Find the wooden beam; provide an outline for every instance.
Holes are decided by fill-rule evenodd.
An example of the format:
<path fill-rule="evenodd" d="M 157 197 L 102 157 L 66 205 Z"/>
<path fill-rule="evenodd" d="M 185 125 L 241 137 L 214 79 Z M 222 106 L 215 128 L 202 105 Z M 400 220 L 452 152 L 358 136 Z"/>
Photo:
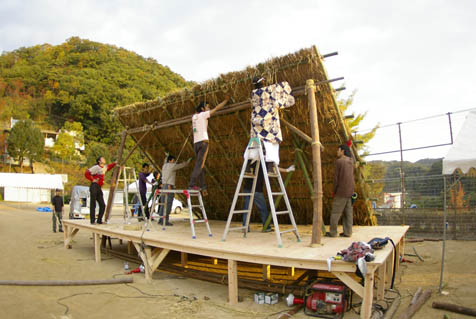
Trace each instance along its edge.
<path fill-rule="evenodd" d="M 116 186 L 119 176 L 120 169 L 120 165 L 116 165 L 114 168 L 111 183 L 105 214 L 104 220 L 107 222 L 109 219 L 112 208 L 113 200 Z M 121 163 L 123 150 L 124 150 L 125 141 L 127 136 L 127 132 L 125 129 L 122 133 L 121 140 L 119 148 L 118 156 L 116 160 L 119 163 Z"/>
<path fill-rule="evenodd" d="M 387 263 L 389 262 L 389 258 L 388 257 L 382 266 L 381 264 L 377 271 L 378 276 L 377 293 L 377 300 L 384 300 L 385 289 L 386 275 Z"/>
<path fill-rule="evenodd" d="M 156 255 L 158 256 L 153 257 L 151 261 L 151 273 L 152 273 L 158 268 L 162 261 L 163 261 L 170 251 L 169 249 L 158 249 L 158 248 L 154 250 L 156 251 L 157 250 L 160 252 Z"/>
<path fill-rule="evenodd" d="M 95 255 L 95 259 L 96 263 L 100 263 L 101 261 L 101 244 L 100 240 L 101 236 L 99 233 L 93 233 L 94 247 Z"/>
<path fill-rule="evenodd" d="M 353 291 L 362 298 L 364 297 L 364 287 L 356 281 L 350 276 L 346 273 L 342 272 L 331 272 L 339 279 Z"/>
<path fill-rule="evenodd" d="M 181 264 L 183 268 L 187 268 L 188 266 L 187 267 L 188 261 L 188 254 L 184 252 L 181 252 Z"/>
<path fill-rule="evenodd" d="M 228 284 L 229 300 L 229 304 L 232 305 L 236 305 L 238 302 L 238 286 L 237 265 L 237 261 L 229 259 L 228 262 Z"/>
<path fill-rule="evenodd" d="M 69 229 L 72 227 L 68 227 L 68 231 L 65 230 L 65 236 L 67 236 L 66 241 L 65 239 L 64 246 L 67 248 L 71 248 L 69 247 L 74 237 L 79 230 L 79 228 L 75 228 Z"/>
<path fill-rule="evenodd" d="M 361 318 L 364 319 L 368 319 L 371 317 L 372 313 L 373 294 L 374 280 L 374 272 L 369 270 L 365 276 L 365 278 L 364 293 L 362 303 L 361 314 Z"/>
<path fill-rule="evenodd" d="M 322 202 L 323 196 L 322 185 L 321 154 L 319 136 L 318 115 L 315 97 L 315 92 L 316 88 L 314 84 L 314 80 L 307 80 L 306 84 L 306 88 L 308 99 L 308 103 L 310 110 L 310 117 L 312 137 L 312 145 L 311 143 L 312 151 L 313 177 L 314 193 L 312 197 L 313 203 L 313 218 L 311 242 L 311 246 L 321 244 L 322 226 Z"/>
<path fill-rule="evenodd" d="M 126 157 L 122 160 L 121 161 L 120 166 L 124 166 L 126 161 L 128 160 L 133 153 L 137 148 L 141 142 L 151 131 L 151 127 L 150 126 L 149 130 L 145 131 L 145 132 L 135 144 L 134 146 L 129 152 Z"/>
<path fill-rule="evenodd" d="M 312 138 L 310 137 L 305 133 L 299 129 L 283 118 L 282 119 L 281 117 L 280 122 L 284 124 L 292 131 L 298 136 L 302 138 L 305 141 L 309 143 L 312 143 Z"/>

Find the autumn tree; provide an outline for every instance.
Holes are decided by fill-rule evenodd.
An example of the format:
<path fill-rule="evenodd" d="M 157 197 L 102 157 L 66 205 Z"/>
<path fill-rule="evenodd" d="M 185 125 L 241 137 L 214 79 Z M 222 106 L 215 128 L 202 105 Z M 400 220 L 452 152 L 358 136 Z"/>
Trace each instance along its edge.
<path fill-rule="evenodd" d="M 29 159 L 32 172 L 33 174 L 33 161 L 39 161 L 44 151 L 44 139 L 40 129 L 36 127 L 32 120 L 22 120 L 15 124 L 11 130 L 7 140 L 7 150 L 10 156 L 19 162 L 21 173 L 25 157 Z"/>
<path fill-rule="evenodd" d="M 367 146 L 369 141 L 374 137 L 379 126 L 379 123 L 373 128 L 371 130 L 364 133 L 359 131 L 359 125 L 365 118 L 368 112 L 364 112 L 356 115 L 352 118 L 344 120 L 350 130 L 354 141 L 361 141 L 361 143 L 356 143 L 356 147 L 360 152 L 360 156 L 364 157 L 368 154 L 368 150 Z M 338 98 L 337 103 L 340 110 L 342 114 L 345 114 L 350 108 L 353 102 L 356 91 L 354 91 L 349 97 L 345 98 Z"/>

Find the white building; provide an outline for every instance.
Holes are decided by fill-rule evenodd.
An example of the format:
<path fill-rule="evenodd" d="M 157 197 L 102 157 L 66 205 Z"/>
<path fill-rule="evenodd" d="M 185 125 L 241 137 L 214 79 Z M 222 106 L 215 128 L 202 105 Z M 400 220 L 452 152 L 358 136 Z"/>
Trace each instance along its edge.
<path fill-rule="evenodd" d="M 42 174 L 32 174 L 10 173 L 0 173 L 0 186 L 3 190 L 3 201 L 26 202 L 38 203 L 43 202 L 51 202 L 52 190 L 59 189 L 64 190 L 62 175 Z"/>

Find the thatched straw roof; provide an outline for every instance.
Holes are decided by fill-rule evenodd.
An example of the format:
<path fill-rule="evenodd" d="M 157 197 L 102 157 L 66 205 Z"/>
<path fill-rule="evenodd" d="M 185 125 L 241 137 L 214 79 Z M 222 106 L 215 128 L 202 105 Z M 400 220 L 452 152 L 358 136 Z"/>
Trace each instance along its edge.
<path fill-rule="evenodd" d="M 115 110 L 120 122 L 137 142 L 147 130 L 152 129 L 139 145 L 143 151 L 147 153 L 157 167 L 162 167 L 165 151 L 178 155 L 183 148 L 180 160 L 185 160 L 194 156 L 191 132 L 191 118 L 198 103 L 205 100 L 213 107 L 222 101 L 227 93 L 231 95 L 231 102 L 221 111 L 216 113 L 209 121 L 208 129 L 210 144 L 206 167 L 209 196 L 205 199 L 208 217 L 212 219 L 227 219 L 243 160 L 243 154 L 249 138 L 251 109 L 249 99 L 252 88 L 251 79 L 256 75 L 267 77 L 267 83 L 286 81 L 292 86 L 296 99 L 296 105 L 281 112 L 281 117 L 311 136 L 308 103 L 304 92 L 306 80 L 324 81 L 328 80 L 327 75 L 322 63 L 322 58 L 314 46 L 288 55 L 271 59 L 254 67 L 249 67 L 242 71 L 228 73 L 193 87 L 172 93 L 163 98 L 122 107 Z M 333 90 L 330 84 L 318 85 L 316 99 L 318 108 L 320 139 L 324 147 L 321 155 L 324 198 L 323 203 L 324 222 L 328 224 L 332 201 L 331 195 L 337 146 L 349 139 L 349 132 L 337 107 Z M 287 186 L 287 190 L 297 223 L 308 224 L 312 222 L 312 204 L 308 181 L 297 154 L 302 151 L 302 164 L 306 167 L 308 174 L 312 176 L 312 158 L 310 144 L 296 135 L 282 123 L 283 139 L 280 149 L 281 167 L 286 167 L 294 163 L 297 169 L 291 177 Z M 354 206 L 354 220 L 356 224 L 373 224 L 374 221 L 362 182 L 361 172 L 356 173 L 356 183 L 359 199 Z M 177 188 L 186 188 L 192 169 L 192 164 L 177 174 Z M 257 214 L 252 214 L 255 220 Z"/>

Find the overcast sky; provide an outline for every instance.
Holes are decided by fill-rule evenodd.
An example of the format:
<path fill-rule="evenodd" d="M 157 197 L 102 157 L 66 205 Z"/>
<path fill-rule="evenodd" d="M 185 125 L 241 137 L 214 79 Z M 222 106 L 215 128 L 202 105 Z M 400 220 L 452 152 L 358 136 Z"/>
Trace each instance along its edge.
<path fill-rule="evenodd" d="M 42 1 L 2 0 L 0 8 L 0 51 L 11 51 L 21 47 L 46 43 L 57 45 L 74 36 L 118 46 L 156 60 L 189 80 L 202 81 L 233 70 L 240 70 L 249 65 L 254 65 L 271 57 L 287 54 L 315 44 L 322 54 L 338 51 L 338 56 L 327 59 L 325 64 L 330 78 L 345 76 L 346 94 L 357 91 L 351 111 L 355 113 L 369 112 L 361 129 L 371 128 L 378 123 L 383 125 L 412 120 L 476 107 L 474 96 L 476 80 L 476 0 L 354 1 L 282 1 L 278 0 L 264 1 L 243 0 L 237 1 L 140 1 L 118 1 L 68 0 Z M 403 147 L 408 148 L 449 142 L 448 119 L 441 117 L 433 120 L 421 121 L 402 125 Z M 381 129 L 371 146 L 371 152 L 381 152 L 399 148 L 398 127 L 393 126 Z M 428 157 L 443 157 L 448 148 L 405 153 L 404 159 L 411 160 Z M 453 114 L 455 132 L 459 128 L 466 113 Z"/>

